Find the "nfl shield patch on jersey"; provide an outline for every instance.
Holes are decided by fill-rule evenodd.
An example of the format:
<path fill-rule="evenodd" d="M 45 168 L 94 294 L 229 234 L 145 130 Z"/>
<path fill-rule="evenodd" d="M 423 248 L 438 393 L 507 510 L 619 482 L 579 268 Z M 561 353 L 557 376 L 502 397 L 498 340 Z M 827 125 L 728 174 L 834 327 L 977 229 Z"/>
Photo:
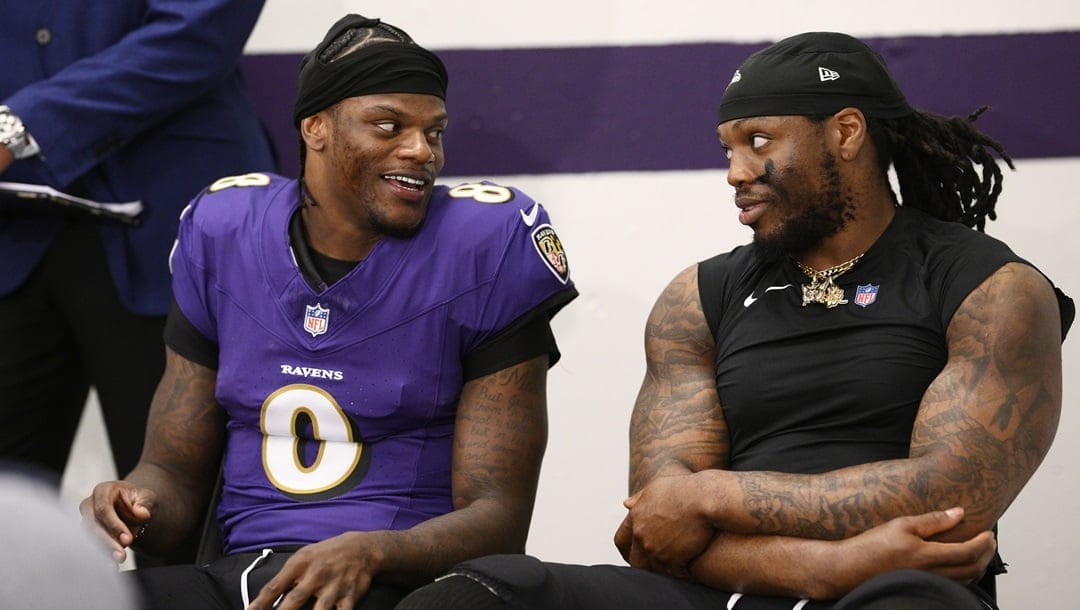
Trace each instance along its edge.
<path fill-rule="evenodd" d="M 875 302 L 880 285 L 858 285 L 856 291 L 854 300 L 855 304 L 865 308 Z"/>
<path fill-rule="evenodd" d="M 314 306 L 306 306 L 304 322 L 304 330 L 308 332 L 313 337 L 323 334 L 328 330 L 328 320 L 330 309 L 321 307 L 321 303 L 318 303 Z"/>

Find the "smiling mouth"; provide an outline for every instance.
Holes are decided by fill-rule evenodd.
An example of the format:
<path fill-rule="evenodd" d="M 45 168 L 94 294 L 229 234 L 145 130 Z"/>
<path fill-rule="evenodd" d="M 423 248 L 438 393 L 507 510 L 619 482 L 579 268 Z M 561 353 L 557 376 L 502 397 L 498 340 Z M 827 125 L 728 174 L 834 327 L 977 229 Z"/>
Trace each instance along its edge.
<path fill-rule="evenodd" d="M 429 183 L 429 181 L 425 179 L 393 174 L 387 174 L 382 176 L 386 180 L 393 182 L 406 189 L 413 190 L 418 192 L 423 190 Z"/>

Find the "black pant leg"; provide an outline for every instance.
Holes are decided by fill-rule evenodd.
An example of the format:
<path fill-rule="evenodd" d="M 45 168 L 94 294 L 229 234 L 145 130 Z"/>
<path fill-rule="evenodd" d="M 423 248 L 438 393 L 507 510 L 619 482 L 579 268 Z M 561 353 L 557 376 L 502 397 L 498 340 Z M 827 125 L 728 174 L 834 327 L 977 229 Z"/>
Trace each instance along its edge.
<path fill-rule="evenodd" d="M 238 592 L 236 603 L 230 603 L 226 595 L 221 591 L 215 578 L 205 569 L 190 565 L 177 565 L 136 570 L 125 572 L 124 576 L 135 581 L 140 595 L 140 603 L 138 607 L 142 610 L 235 610 L 241 607 Z"/>
<path fill-rule="evenodd" d="M 0 459 L 46 471 L 44 476 L 58 486 L 68 459 L 71 446 L 88 393 L 89 379 L 78 352 L 74 330 L 49 292 L 48 256 L 31 274 L 25 283 L 13 293 L 0 297 Z"/>
<path fill-rule="evenodd" d="M 123 477 L 134 467 L 141 455 L 150 403 L 164 370 L 165 358 L 163 338 L 165 316 L 142 316 L 129 311 L 121 301 L 108 265 L 98 226 L 92 223 L 72 223 L 62 232 L 48 254 L 47 267 L 50 294 L 74 330 L 79 357 L 98 396 L 118 476 Z"/>
<path fill-rule="evenodd" d="M 397 605 L 410 591 L 378 583 L 372 583 L 366 595 L 354 606 L 354 610 L 393 610 Z M 263 586 L 279 572 L 293 554 L 289 552 L 275 552 L 264 558 L 247 576 L 250 599 L 254 599 Z M 242 571 L 258 557 L 260 553 L 246 553 L 225 558 L 211 565 L 223 564 L 238 556 L 242 565 L 239 571 L 233 566 L 232 571 L 222 582 L 222 587 L 239 592 Z M 303 610 L 311 610 L 314 606 L 315 600 L 310 600 L 303 606 Z"/>
<path fill-rule="evenodd" d="M 206 566 L 178 565 L 135 570 L 128 573 L 135 579 L 143 596 L 140 608 L 147 610 L 244 610 L 243 584 L 246 579 L 249 602 L 257 597 L 259 591 L 284 565 L 293 553 L 272 553 L 260 560 L 261 552 L 251 552 L 227 556 Z M 392 610 L 409 591 L 381 584 L 373 584 L 367 595 L 355 605 L 355 610 Z M 313 599 L 302 607 L 309 610 L 315 605 Z"/>
<path fill-rule="evenodd" d="M 625 566 L 603 565 L 588 566 L 542 562 L 528 555 L 494 555 L 462 563 L 451 570 L 451 574 L 459 574 L 475 580 L 501 599 L 505 608 L 528 610 L 637 610 L 712 610 L 725 608 L 734 599 L 736 610 L 790 610 L 799 601 L 774 598 L 733 598 L 732 594 Z M 398 610 L 465 610 L 471 606 L 468 599 L 443 589 L 457 588 L 457 582 L 449 578 L 427 585 L 403 601 Z M 829 605 L 803 605 L 804 610 L 818 610 Z M 449 605 L 451 598 L 466 599 L 460 605 Z"/>
<path fill-rule="evenodd" d="M 880 575 L 861 584 L 837 602 L 834 610 L 984 610 L 996 608 L 992 601 L 982 594 L 944 577 L 917 570 L 898 570 Z"/>

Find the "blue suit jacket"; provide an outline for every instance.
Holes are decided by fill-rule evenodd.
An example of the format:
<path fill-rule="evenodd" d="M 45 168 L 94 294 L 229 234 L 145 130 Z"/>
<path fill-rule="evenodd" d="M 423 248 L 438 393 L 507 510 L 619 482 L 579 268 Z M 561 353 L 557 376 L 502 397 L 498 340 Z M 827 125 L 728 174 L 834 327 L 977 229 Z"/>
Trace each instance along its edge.
<path fill-rule="evenodd" d="M 42 149 L 42 157 L 17 161 L 0 176 L 0 180 L 47 184 L 65 191 L 76 187 L 92 199 L 107 201 L 143 200 L 145 210 L 138 228 L 102 222 L 101 230 L 110 269 L 122 301 L 137 314 L 165 315 L 171 299 L 167 255 L 175 238 L 180 211 L 205 186 L 220 176 L 276 169 L 273 151 L 243 84 L 237 63 L 264 2 L 251 0 L 0 0 L 0 103 L 7 104 L 19 115 Z M 22 212 L 0 211 L 0 296 L 21 286 L 64 224 L 62 219 Z"/>

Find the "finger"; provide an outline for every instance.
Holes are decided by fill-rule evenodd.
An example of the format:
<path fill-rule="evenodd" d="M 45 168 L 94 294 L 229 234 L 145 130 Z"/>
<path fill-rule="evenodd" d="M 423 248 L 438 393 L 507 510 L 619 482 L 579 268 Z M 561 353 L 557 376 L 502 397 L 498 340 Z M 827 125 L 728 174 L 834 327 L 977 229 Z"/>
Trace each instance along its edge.
<path fill-rule="evenodd" d="M 946 566 L 932 571 L 963 584 L 969 584 L 976 581 L 982 577 L 994 556 L 996 549 L 996 541 L 993 536 L 992 532 L 987 531 L 978 535 L 969 542 L 982 546 L 974 549 L 976 555 L 972 557 L 971 561 L 966 563 L 962 562 L 954 566 Z"/>
<path fill-rule="evenodd" d="M 287 589 L 284 583 L 283 573 L 285 569 L 285 568 L 269 581 L 259 590 L 258 594 L 248 605 L 247 610 L 257 610 L 282 609 L 286 607 L 281 605 L 284 602 L 283 597 Z"/>
<path fill-rule="evenodd" d="M 686 566 L 673 562 L 653 557 L 650 562 L 650 571 L 664 574 L 677 579 L 684 580 L 689 579 L 689 574 Z"/>
<path fill-rule="evenodd" d="M 964 509 L 960 507 L 955 507 L 942 511 L 937 511 L 901 518 L 913 533 L 924 539 L 928 539 L 936 535 L 951 529 L 960 523 L 964 515 Z"/>
<path fill-rule="evenodd" d="M 614 538 L 614 543 L 624 560 L 628 560 L 628 556 L 632 541 L 632 525 L 628 515 L 620 524 L 615 533 Z"/>
<path fill-rule="evenodd" d="M 113 485 L 108 485 L 103 489 L 95 489 L 94 500 L 94 516 L 98 523 L 114 538 L 123 546 L 127 546 L 133 543 L 135 538 L 135 532 L 149 521 L 150 514 L 148 508 L 144 507 L 134 510 L 131 501 L 138 497 L 138 491 L 133 488 L 123 488 Z"/>
<path fill-rule="evenodd" d="M 94 493 L 80 504 L 80 511 L 89 524 L 91 529 L 106 545 L 114 560 L 119 563 L 126 559 L 126 552 L 125 548 L 132 538 L 128 529 L 116 513 L 112 497 L 108 491 L 112 487 L 105 485 L 100 485 L 94 488 Z M 127 538 L 122 537 L 127 533 Z"/>
<path fill-rule="evenodd" d="M 336 610 L 340 608 L 354 609 L 357 596 L 347 587 L 341 585 L 345 584 L 333 579 L 317 591 L 316 600 L 311 610 Z"/>
<path fill-rule="evenodd" d="M 123 494 L 125 501 L 125 505 L 131 518 L 138 522 L 147 522 L 150 520 L 152 511 L 151 502 L 146 493 L 139 489 L 135 488 L 124 490 Z"/>
<path fill-rule="evenodd" d="M 638 568 L 646 569 L 650 568 L 647 554 L 644 550 L 643 546 L 639 540 L 632 540 L 629 553 L 627 560 L 630 566 Z"/>
<path fill-rule="evenodd" d="M 932 559 L 929 566 L 935 569 L 941 569 L 960 566 L 968 566 L 973 565 L 983 567 L 990 561 L 996 549 L 996 542 L 991 531 L 984 531 L 968 540 L 960 542 L 949 543 L 937 542 L 929 543 L 928 549 Z"/>
<path fill-rule="evenodd" d="M 302 587 L 298 584 L 286 593 L 277 604 L 270 607 L 276 610 L 300 610 L 308 600 L 312 598 L 314 592 L 306 587 Z"/>

